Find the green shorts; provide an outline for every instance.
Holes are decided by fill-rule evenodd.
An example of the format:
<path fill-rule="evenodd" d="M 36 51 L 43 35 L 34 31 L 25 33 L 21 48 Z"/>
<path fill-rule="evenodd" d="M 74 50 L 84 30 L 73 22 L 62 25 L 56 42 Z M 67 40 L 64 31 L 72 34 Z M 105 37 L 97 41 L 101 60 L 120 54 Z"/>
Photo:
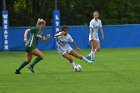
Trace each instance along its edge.
<path fill-rule="evenodd" d="M 25 50 L 26 52 L 30 52 L 36 48 L 34 47 L 25 46 Z"/>

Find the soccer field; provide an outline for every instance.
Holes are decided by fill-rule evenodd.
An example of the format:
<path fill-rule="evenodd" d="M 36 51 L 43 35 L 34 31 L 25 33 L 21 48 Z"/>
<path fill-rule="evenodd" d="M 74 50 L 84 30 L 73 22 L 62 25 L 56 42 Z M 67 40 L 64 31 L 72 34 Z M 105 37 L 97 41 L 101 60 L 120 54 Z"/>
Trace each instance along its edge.
<path fill-rule="evenodd" d="M 33 74 L 29 71 L 27 67 L 26 67 L 21 71 L 21 75 L 16 75 L 14 74 L 15 70 L 20 64 L 20 63 L 24 61 L 25 55 L 24 51 L 20 52 L 0 52 L 0 93 L 140 93 L 140 50 L 139 48 L 133 49 L 102 49 L 96 56 L 96 62 L 92 64 L 87 64 L 85 63 L 81 60 L 74 58 L 77 63 L 82 65 L 84 71 L 80 72 L 74 72 L 71 67 L 68 61 L 58 54 L 57 51 L 43 51 L 45 55 L 45 59 L 39 63 L 35 66 L 35 74 Z M 90 50 L 83 50 L 82 49 L 81 54 L 85 56 L 89 53 Z"/>

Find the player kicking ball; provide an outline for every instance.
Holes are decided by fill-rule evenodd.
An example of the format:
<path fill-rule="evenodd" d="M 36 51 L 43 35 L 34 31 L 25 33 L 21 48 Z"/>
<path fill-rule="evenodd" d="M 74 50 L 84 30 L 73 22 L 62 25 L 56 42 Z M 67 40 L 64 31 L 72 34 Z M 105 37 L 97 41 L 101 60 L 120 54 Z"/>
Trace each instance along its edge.
<path fill-rule="evenodd" d="M 77 64 L 76 64 L 71 56 L 73 56 L 82 60 L 86 62 L 87 63 L 92 63 L 92 61 L 90 61 L 83 56 L 78 53 L 72 49 L 69 43 L 69 42 L 73 42 L 72 43 L 76 49 L 77 51 L 81 51 L 80 50 L 72 38 L 68 33 L 68 27 L 64 25 L 62 28 L 62 29 L 59 33 L 55 34 L 56 42 L 57 42 L 58 50 L 59 54 L 61 55 L 68 60 L 69 60 L 70 63 L 73 69 L 74 69 L 74 71 L 77 66 Z"/>
<path fill-rule="evenodd" d="M 34 74 L 34 66 L 44 58 L 44 56 L 42 52 L 38 49 L 36 47 L 39 41 L 39 40 L 43 39 L 41 40 L 45 41 L 50 38 L 50 34 L 49 36 L 48 34 L 46 38 L 44 35 L 43 29 L 45 28 L 45 24 L 46 24 L 45 20 L 39 18 L 37 22 L 36 27 L 29 29 L 26 30 L 24 34 L 24 41 L 26 42 L 25 46 L 26 56 L 24 63 L 23 61 L 22 64 L 16 69 L 15 74 L 20 74 L 21 69 L 25 67 L 25 66 L 31 62 L 32 58 L 33 55 L 37 56 L 35 60 L 34 60 L 32 64 L 31 63 L 29 67 L 28 67 L 30 71 L 32 71 Z M 27 41 L 27 37 L 29 32 L 31 33 L 30 37 Z"/>
<path fill-rule="evenodd" d="M 100 19 L 98 19 L 99 15 L 98 11 L 94 11 L 96 12 L 93 12 L 93 18 L 90 22 L 90 27 L 89 40 L 91 44 L 92 48 L 91 51 L 87 57 L 89 60 L 95 61 L 95 53 L 99 51 L 100 49 L 100 42 L 98 34 L 99 28 L 102 36 L 102 41 L 104 39 L 104 35 L 102 27 L 102 23 Z"/>

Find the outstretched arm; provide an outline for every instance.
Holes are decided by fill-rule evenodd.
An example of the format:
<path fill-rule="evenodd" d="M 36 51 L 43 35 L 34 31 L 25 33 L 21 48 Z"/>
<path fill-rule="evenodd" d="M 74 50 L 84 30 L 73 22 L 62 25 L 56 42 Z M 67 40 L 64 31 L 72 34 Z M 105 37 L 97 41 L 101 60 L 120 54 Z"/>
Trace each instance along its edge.
<path fill-rule="evenodd" d="M 74 47 L 75 47 L 77 51 L 80 51 L 80 47 L 79 49 L 77 45 L 74 41 L 72 43 Z"/>
<path fill-rule="evenodd" d="M 63 35 L 67 33 L 63 31 L 61 32 L 60 32 L 56 34 L 55 33 L 55 38 L 59 38 L 58 37 Z"/>

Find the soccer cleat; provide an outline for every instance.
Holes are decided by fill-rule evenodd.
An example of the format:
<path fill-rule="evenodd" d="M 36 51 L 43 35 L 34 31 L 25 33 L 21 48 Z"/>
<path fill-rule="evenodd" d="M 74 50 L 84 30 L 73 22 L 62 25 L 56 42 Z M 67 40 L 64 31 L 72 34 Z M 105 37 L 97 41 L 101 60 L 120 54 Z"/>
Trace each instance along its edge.
<path fill-rule="evenodd" d="M 94 59 L 90 60 L 93 62 L 96 62 L 96 60 Z"/>
<path fill-rule="evenodd" d="M 21 74 L 19 70 L 16 69 L 15 74 Z"/>
<path fill-rule="evenodd" d="M 87 62 L 90 63 L 90 64 L 94 62 L 92 61 Z"/>
<path fill-rule="evenodd" d="M 92 63 L 97 61 L 94 59 L 90 60 L 89 59 L 88 63 Z"/>
<path fill-rule="evenodd" d="M 33 65 L 32 67 L 31 65 L 27 68 L 33 73 L 34 73 Z"/>
<path fill-rule="evenodd" d="M 89 60 L 91 60 L 91 56 L 88 55 L 86 58 Z"/>

